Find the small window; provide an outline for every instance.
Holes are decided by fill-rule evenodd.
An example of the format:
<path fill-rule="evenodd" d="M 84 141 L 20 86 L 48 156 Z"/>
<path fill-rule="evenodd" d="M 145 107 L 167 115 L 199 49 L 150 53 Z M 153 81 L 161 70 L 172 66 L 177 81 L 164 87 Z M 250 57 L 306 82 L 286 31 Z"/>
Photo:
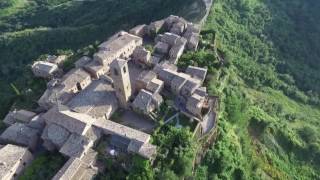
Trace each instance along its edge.
<path fill-rule="evenodd" d="M 123 67 L 123 72 L 126 73 L 126 67 Z"/>
<path fill-rule="evenodd" d="M 81 91 L 82 89 L 81 83 L 77 82 L 76 85 L 78 91 Z"/>
<path fill-rule="evenodd" d="M 118 76 L 118 72 L 117 69 L 114 69 L 114 73 L 117 77 Z"/>

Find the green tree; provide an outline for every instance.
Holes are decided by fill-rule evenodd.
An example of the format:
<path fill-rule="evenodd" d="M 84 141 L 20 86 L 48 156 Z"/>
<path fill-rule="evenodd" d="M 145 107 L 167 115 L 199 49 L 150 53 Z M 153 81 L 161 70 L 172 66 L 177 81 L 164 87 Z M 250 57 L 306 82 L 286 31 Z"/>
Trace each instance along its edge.
<path fill-rule="evenodd" d="M 154 173 L 149 161 L 141 158 L 142 157 L 134 156 L 132 162 L 133 160 L 132 168 L 130 171 L 129 176 L 126 178 L 129 180 L 150 180 L 154 179 Z"/>
<path fill-rule="evenodd" d="M 195 180 L 207 180 L 208 178 L 208 170 L 207 166 L 200 166 L 196 168 L 195 174 L 194 176 Z"/>

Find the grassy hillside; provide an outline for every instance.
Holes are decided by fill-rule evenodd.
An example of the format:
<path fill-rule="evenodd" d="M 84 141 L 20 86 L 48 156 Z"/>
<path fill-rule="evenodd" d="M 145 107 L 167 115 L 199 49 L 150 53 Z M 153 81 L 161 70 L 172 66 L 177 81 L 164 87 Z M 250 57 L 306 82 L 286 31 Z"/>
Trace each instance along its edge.
<path fill-rule="evenodd" d="M 211 148 L 199 169 L 204 172 L 205 177 L 229 179 L 319 179 L 320 161 L 320 106 L 319 102 L 320 74 L 319 38 L 320 30 L 318 10 L 320 3 L 315 1 L 293 0 L 272 1 L 266 0 L 217 0 L 214 6 L 204 31 L 204 41 L 213 41 L 205 33 L 215 31 L 217 46 L 224 53 L 229 66 L 222 68 L 214 77 L 210 85 L 213 94 L 220 94 L 221 100 L 221 106 L 219 130 L 220 134 L 215 146 Z M 210 51 L 206 47 L 203 51 Z"/>
<path fill-rule="evenodd" d="M 38 79 L 34 79 L 31 74 L 29 65 L 42 54 L 70 53 L 77 54 L 88 54 L 92 53 L 99 41 L 102 41 L 112 34 L 121 29 L 127 30 L 135 25 L 143 23 L 148 23 L 153 20 L 162 18 L 172 14 L 176 14 L 184 16 L 192 20 L 196 20 L 204 13 L 202 10 L 203 6 L 199 1 L 189 0 L 178 0 L 174 1 L 166 0 L 109 0 L 81 1 L 59 0 L 9 0 L 0 2 L 0 93 L 1 99 L 0 120 L 13 104 L 24 107 L 32 107 L 36 105 L 35 101 L 41 94 L 45 87 L 45 83 Z"/>

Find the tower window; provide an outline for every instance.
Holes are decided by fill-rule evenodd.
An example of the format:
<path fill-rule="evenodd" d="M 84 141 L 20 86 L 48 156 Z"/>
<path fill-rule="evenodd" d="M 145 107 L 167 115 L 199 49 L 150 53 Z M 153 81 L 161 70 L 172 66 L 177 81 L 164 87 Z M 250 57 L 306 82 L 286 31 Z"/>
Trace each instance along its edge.
<path fill-rule="evenodd" d="M 126 73 L 126 67 L 124 66 L 123 68 L 123 72 Z"/>
<path fill-rule="evenodd" d="M 114 73 L 117 77 L 118 76 L 118 72 L 117 69 L 114 69 Z"/>

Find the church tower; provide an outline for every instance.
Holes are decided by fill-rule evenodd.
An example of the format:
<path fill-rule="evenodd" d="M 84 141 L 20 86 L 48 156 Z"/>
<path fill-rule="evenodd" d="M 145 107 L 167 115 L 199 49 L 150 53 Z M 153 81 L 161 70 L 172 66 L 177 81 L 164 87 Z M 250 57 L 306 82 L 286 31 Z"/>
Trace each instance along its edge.
<path fill-rule="evenodd" d="M 132 91 L 130 79 L 128 65 L 126 60 L 120 59 L 116 59 L 110 64 L 111 76 L 113 80 L 113 83 L 117 97 L 121 106 L 125 108 L 128 107 L 128 102 L 132 94 Z"/>

